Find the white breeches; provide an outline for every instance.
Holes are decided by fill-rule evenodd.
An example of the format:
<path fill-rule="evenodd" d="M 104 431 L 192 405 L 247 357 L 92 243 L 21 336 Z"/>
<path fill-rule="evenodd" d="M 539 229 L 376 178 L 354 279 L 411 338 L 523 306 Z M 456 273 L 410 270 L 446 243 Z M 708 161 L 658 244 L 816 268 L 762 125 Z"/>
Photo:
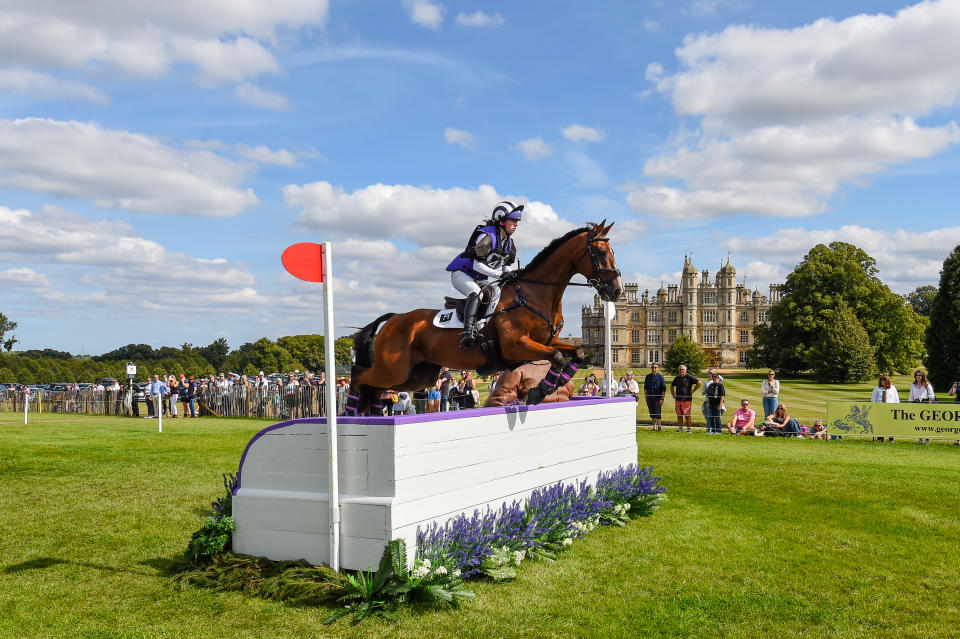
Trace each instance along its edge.
<path fill-rule="evenodd" d="M 468 296 L 473 293 L 480 293 L 482 288 L 472 277 L 461 271 L 453 271 L 451 274 L 451 280 L 455 289 L 464 295 Z M 500 298 L 500 287 L 495 284 L 486 286 L 490 300 L 483 300 L 487 302 L 483 312 L 484 316 L 488 315 L 495 310 Z"/>

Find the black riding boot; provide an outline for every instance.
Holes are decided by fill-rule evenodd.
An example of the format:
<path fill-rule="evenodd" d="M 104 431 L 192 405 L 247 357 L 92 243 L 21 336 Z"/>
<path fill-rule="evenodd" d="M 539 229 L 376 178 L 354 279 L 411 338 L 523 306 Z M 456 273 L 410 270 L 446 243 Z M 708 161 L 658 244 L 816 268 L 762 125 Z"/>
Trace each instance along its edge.
<path fill-rule="evenodd" d="M 480 302 L 478 293 L 471 293 L 466 300 L 464 311 L 464 329 L 461 335 L 460 344 L 460 349 L 467 349 L 473 347 L 476 342 L 476 317 L 479 310 Z"/>

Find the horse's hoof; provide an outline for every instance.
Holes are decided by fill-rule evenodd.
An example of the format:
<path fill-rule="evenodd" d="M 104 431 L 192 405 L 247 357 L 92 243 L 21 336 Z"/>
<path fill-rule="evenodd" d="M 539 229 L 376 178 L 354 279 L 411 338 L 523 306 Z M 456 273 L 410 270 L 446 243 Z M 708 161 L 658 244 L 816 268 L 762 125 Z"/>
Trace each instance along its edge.
<path fill-rule="evenodd" d="M 535 405 L 540 403 L 544 400 L 545 396 L 541 390 L 537 387 L 534 387 L 528 392 L 526 400 L 526 405 Z"/>

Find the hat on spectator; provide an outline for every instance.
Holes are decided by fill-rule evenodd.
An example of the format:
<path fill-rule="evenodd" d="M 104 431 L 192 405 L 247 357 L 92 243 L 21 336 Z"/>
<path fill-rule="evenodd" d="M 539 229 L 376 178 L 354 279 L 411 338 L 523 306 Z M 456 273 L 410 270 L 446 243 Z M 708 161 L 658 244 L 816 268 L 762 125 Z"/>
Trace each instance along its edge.
<path fill-rule="evenodd" d="M 262 369 L 260 372 L 259 370 L 259 375 L 262 375 L 260 376 L 264 375 L 264 371 Z"/>

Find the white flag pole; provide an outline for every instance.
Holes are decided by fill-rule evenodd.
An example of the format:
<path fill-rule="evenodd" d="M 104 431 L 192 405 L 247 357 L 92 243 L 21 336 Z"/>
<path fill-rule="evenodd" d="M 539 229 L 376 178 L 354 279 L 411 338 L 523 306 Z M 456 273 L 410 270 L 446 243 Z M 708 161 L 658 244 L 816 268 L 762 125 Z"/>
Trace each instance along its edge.
<path fill-rule="evenodd" d="M 605 354 L 605 373 L 607 381 L 607 397 L 613 397 L 616 393 L 613 387 L 612 354 L 611 338 L 612 334 L 611 324 L 612 320 L 612 316 L 615 311 L 615 302 L 604 301 L 604 332 Z"/>
<path fill-rule="evenodd" d="M 163 411 L 162 400 L 162 396 L 158 389 L 158 393 L 155 397 L 154 407 L 155 405 L 155 413 L 158 419 L 158 432 L 162 434 L 162 415 Z"/>
<path fill-rule="evenodd" d="M 29 393 L 29 389 L 25 388 L 23 392 L 24 400 L 24 424 L 27 425 L 28 421 Z"/>
<path fill-rule="evenodd" d="M 322 263 L 323 285 L 326 383 L 325 387 L 326 411 L 326 419 L 328 430 L 328 452 L 329 481 L 328 492 L 329 506 L 330 568 L 339 572 L 340 520 L 337 432 L 336 395 L 336 374 L 334 352 L 335 341 L 333 311 L 332 251 L 330 242 L 322 242 Z"/>

